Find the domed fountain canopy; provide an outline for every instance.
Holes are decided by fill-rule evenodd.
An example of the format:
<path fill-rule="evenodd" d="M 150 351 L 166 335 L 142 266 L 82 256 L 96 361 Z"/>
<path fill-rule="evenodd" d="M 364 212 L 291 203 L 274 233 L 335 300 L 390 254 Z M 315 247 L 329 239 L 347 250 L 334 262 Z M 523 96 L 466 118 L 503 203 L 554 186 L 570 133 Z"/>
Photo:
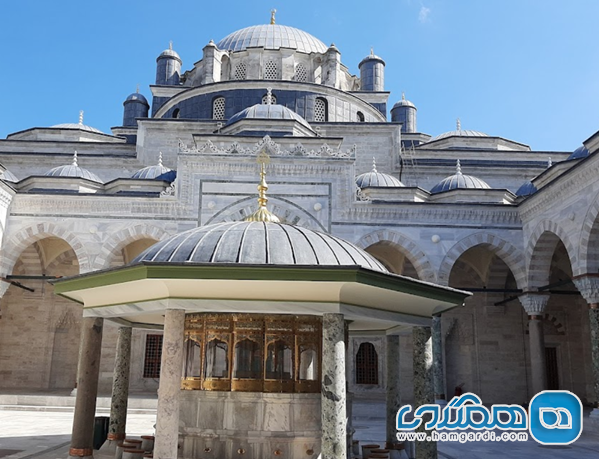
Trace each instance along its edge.
<path fill-rule="evenodd" d="M 290 266 L 294 265 L 315 266 L 358 266 L 381 272 L 388 272 L 386 268 L 370 254 L 350 243 L 331 235 L 292 225 L 270 222 L 243 221 L 221 223 L 195 228 L 161 241 L 152 246 L 133 260 L 131 264 L 146 262 L 173 263 L 221 263 L 281 265 Z"/>
<path fill-rule="evenodd" d="M 458 158 L 456 165 L 456 174 L 447 177 L 440 182 L 431 189 L 431 194 L 458 189 L 490 189 L 490 186 L 484 181 L 476 177 L 462 174 L 460 162 Z"/>
<path fill-rule="evenodd" d="M 97 175 L 90 171 L 84 168 L 78 167 L 77 151 L 75 151 L 72 163 L 68 165 L 60 166 L 53 168 L 44 174 L 45 176 L 60 177 L 66 177 L 81 178 L 100 183 L 104 183 Z"/>
<path fill-rule="evenodd" d="M 382 173 L 377 171 L 376 165 L 375 158 L 373 158 L 373 166 L 371 171 L 366 173 L 361 174 L 356 177 L 356 183 L 359 188 L 374 187 L 404 187 L 404 184 L 397 178 L 387 174 Z"/>

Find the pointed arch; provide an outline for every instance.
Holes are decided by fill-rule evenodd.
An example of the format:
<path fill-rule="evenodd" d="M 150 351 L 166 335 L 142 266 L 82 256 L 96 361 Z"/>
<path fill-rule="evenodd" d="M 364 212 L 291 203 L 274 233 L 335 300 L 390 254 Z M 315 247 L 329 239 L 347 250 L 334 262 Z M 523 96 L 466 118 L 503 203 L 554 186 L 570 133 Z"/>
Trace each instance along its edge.
<path fill-rule="evenodd" d="M 483 232 L 478 232 L 462 239 L 455 244 L 447 253 L 441 263 L 438 276 L 438 282 L 442 285 L 448 285 L 451 270 L 456 261 L 468 250 L 477 246 L 486 247 L 496 255 L 501 258 L 511 271 L 519 288 L 525 288 L 526 282 L 526 272 L 524 266 L 524 256 L 521 250 L 509 242 L 494 234 Z"/>
<path fill-rule="evenodd" d="M 544 220 L 538 223 L 528 242 L 526 251 L 527 255 L 528 275 L 528 290 L 545 285 L 549 282 L 550 268 L 552 258 L 557 244 L 561 241 L 566 249 L 573 272 L 578 268 L 577 252 L 566 233 L 556 222 L 548 220 Z"/>
<path fill-rule="evenodd" d="M 159 241 L 169 236 L 165 230 L 157 226 L 142 224 L 137 224 L 123 229 L 111 235 L 109 239 L 104 242 L 101 252 L 94 261 L 93 268 L 95 270 L 104 269 L 110 267 L 110 261 L 113 255 L 124 247 L 131 243 L 141 239 L 153 239 Z"/>
<path fill-rule="evenodd" d="M 573 266 L 573 271 L 574 275 L 579 275 L 589 273 L 599 272 L 599 194 L 595 196 L 593 203 L 589 208 L 584 218 L 579 240 L 578 255 L 578 267 Z"/>
<path fill-rule="evenodd" d="M 357 246 L 363 249 L 380 242 L 387 243 L 391 245 L 403 254 L 412 264 L 416 270 L 420 279 L 431 282 L 435 282 L 436 278 L 434 270 L 430 261 L 427 256 L 417 245 L 413 240 L 403 234 L 395 231 L 385 230 L 378 230 L 364 236 L 356 242 Z"/>
<path fill-rule="evenodd" d="M 7 237 L 4 245 L 0 251 L 0 273 L 5 274 L 10 274 L 21 253 L 30 245 L 45 238 L 54 237 L 64 240 L 72 249 L 75 253 L 79 266 L 79 272 L 84 273 L 91 270 L 90 257 L 85 247 L 77 237 L 63 227 L 50 222 L 44 222 L 27 227 Z"/>

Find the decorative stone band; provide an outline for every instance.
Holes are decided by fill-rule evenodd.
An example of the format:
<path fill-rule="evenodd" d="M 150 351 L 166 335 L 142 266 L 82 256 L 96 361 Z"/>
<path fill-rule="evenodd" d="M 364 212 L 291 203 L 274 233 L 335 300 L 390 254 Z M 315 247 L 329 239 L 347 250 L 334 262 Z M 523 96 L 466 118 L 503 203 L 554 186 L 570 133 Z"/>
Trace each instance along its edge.
<path fill-rule="evenodd" d="M 573 281 L 576 287 L 592 309 L 594 304 L 596 309 L 599 302 L 599 273 L 588 273 L 573 277 Z"/>
<path fill-rule="evenodd" d="M 549 299 L 549 293 L 539 292 L 526 292 L 518 297 L 522 305 L 529 316 L 537 316 L 542 317 L 543 314 Z"/>
<path fill-rule="evenodd" d="M 122 440 L 126 438 L 126 435 L 124 434 L 113 433 L 109 433 L 107 437 L 107 439 L 111 441 L 115 441 Z"/>
<path fill-rule="evenodd" d="M 69 456 L 74 457 L 88 457 L 93 455 L 93 449 L 89 448 L 70 448 L 69 451 Z"/>

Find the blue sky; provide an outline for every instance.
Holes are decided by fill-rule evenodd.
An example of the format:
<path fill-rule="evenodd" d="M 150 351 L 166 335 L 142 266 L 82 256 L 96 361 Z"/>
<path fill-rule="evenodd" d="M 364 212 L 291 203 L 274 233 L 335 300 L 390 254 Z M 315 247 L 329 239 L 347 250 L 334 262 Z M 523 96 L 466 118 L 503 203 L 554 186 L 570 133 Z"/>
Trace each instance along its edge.
<path fill-rule="evenodd" d="M 402 90 L 418 108 L 418 131 L 435 135 L 455 128 L 455 119 L 460 116 L 463 129 L 473 129 L 523 142 L 540 151 L 572 151 L 599 129 L 599 46 L 595 30 L 599 9 L 597 0 L 560 1 L 490 0 L 398 0 L 371 2 L 276 1 L 180 2 L 154 1 L 23 1 L 4 4 L 0 36 L 4 57 L 0 73 L 3 116 L 0 122 L 0 137 L 31 127 L 78 121 L 78 110 L 85 110 L 85 123 L 107 132 L 122 123 L 122 101 L 140 85 L 141 92 L 150 99 L 149 85 L 154 82 L 156 58 L 172 39 L 186 70 L 202 57 L 202 49 L 211 38 L 217 41 L 235 30 L 251 25 L 268 23 L 272 7 L 277 9 L 277 23 L 305 30 L 329 45 L 334 42 L 341 52 L 342 61 L 354 73 L 358 73 L 357 63 L 373 49 L 386 60 L 386 89 L 391 91 L 389 108 L 400 98 Z"/>

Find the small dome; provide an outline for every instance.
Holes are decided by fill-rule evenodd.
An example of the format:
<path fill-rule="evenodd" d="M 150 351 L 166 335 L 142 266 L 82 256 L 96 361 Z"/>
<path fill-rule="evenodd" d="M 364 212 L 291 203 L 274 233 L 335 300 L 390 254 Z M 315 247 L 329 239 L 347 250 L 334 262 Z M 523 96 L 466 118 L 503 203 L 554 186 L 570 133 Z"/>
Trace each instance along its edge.
<path fill-rule="evenodd" d="M 387 272 L 386 268 L 371 255 L 352 244 L 336 237 L 304 228 L 281 223 L 244 221 L 221 223 L 195 228 L 176 235 L 153 245 L 133 260 L 132 264 L 142 262 L 182 263 L 186 262 L 197 263 L 221 263 L 319 266 L 359 266 L 376 271 Z"/>
<path fill-rule="evenodd" d="M 64 123 L 51 126 L 51 128 L 70 129 L 77 129 L 86 131 L 91 132 L 99 133 L 103 133 L 103 132 L 95 128 L 83 124 L 83 116 L 84 112 L 81 110 L 79 113 L 79 123 Z"/>
<path fill-rule="evenodd" d="M 224 38 L 217 43 L 217 47 L 222 50 L 237 51 L 241 51 L 251 47 L 263 47 L 264 49 L 275 50 L 282 48 L 291 48 L 306 54 L 315 53 L 325 54 L 327 50 L 326 44 L 304 31 L 291 27 L 274 24 L 267 25 L 258 25 L 245 28 L 234 32 Z"/>
<path fill-rule="evenodd" d="M 5 171 L 0 171 L 0 179 L 1 179 L 8 182 L 17 183 L 19 180 L 13 173 L 8 170 L 3 170 Z"/>
<path fill-rule="evenodd" d="M 537 192 L 538 190 L 535 185 L 530 181 L 526 181 L 528 182 L 523 183 L 518 189 L 515 194 L 519 197 L 526 197 L 531 195 Z"/>
<path fill-rule="evenodd" d="M 77 152 L 75 152 L 72 164 L 55 167 L 44 174 L 45 176 L 60 177 L 76 177 L 81 178 L 100 183 L 104 183 L 97 175 L 86 169 L 79 167 L 77 163 Z"/>
<path fill-rule="evenodd" d="M 138 92 L 130 94 L 126 99 L 125 102 L 130 102 L 134 101 L 143 103 L 144 104 L 149 106 L 149 104 L 147 100 L 143 95 Z"/>
<path fill-rule="evenodd" d="M 158 163 L 155 165 L 148 166 L 141 169 L 134 173 L 131 178 L 134 179 L 157 179 L 161 180 L 166 178 L 163 177 L 170 172 L 173 172 L 172 169 L 165 167 L 162 162 L 162 153 L 160 153 Z"/>
<path fill-rule="evenodd" d="M 396 178 L 390 175 L 378 172 L 376 166 L 374 158 L 373 159 L 373 166 L 372 171 L 365 173 L 361 174 L 356 177 L 356 183 L 359 188 L 376 187 L 404 187 L 404 185 Z"/>
<path fill-rule="evenodd" d="M 301 124 L 310 129 L 312 129 L 309 123 L 302 117 L 289 108 L 276 104 L 266 104 L 256 104 L 237 113 L 228 120 L 227 125 L 230 125 L 243 119 L 272 119 L 293 120 L 297 121 Z"/>
<path fill-rule="evenodd" d="M 157 60 L 161 59 L 162 58 L 172 58 L 181 61 L 181 59 L 177 52 L 173 50 L 172 45 L 172 40 L 169 44 L 169 48 L 165 50 L 158 56 Z"/>
<path fill-rule="evenodd" d="M 431 194 L 458 189 L 490 189 L 490 186 L 484 181 L 476 177 L 462 174 L 460 162 L 458 159 L 456 166 L 456 174 L 445 178 L 431 189 Z"/>
<path fill-rule="evenodd" d="M 587 148 L 583 145 L 574 150 L 574 152 L 566 159 L 569 160 L 580 159 L 588 157 L 590 153 L 589 152 Z"/>
<path fill-rule="evenodd" d="M 393 110 L 397 108 L 404 107 L 409 107 L 416 108 L 414 104 L 411 102 L 412 101 L 406 100 L 405 95 L 406 94 L 402 93 L 402 99 L 396 103 L 394 105 L 392 109 Z"/>
<path fill-rule="evenodd" d="M 446 132 L 432 138 L 429 142 L 439 140 L 445 138 L 457 136 L 464 137 L 488 137 L 488 135 L 484 133 L 478 131 L 470 130 L 461 130 L 461 122 L 459 118 L 457 120 L 456 130 Z"/>
<path fill-rule="evenodd" d="M 371 48 L 371 53 L 367 56 L 358 64 L 358 68 L 360 68 L 365 62 L 372 61 L 376 61 L 380 62 L 384 65 L 385 65 L 385 61 L 380 57 L 374 54 L 373 50 Z"/>

